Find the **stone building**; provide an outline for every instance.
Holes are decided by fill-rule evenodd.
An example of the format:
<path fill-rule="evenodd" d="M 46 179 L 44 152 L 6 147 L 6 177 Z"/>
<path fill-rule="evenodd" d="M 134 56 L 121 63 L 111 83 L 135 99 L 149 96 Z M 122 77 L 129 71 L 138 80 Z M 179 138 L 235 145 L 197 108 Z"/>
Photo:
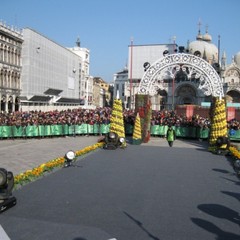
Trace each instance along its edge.
<path fill-rule="evenodd" d="M 124 95 L 124 106 L 127 108 L 134 108 L 135 95 L 138 91 L 139 85 L 146 69 L 158 60 L 168 54 L 180 52 L 181 53 L 186 53 L 195 55 L 204 59 L 218 72 L 223 84 L 224 93 L 226 97 L 229 106 L 240 107 L 240 52 L 232 57 L 232 63 L 227 64 L 226 54 L 225 51 L 220 59 L 220 51 L 218 47 L 212 43 L 212 36 L 209 34 L 207 28 L 205 34 L 201 34 L 200 28 L 194 41 L 188 42 L 186 46 L 179 46 L 175 44 L 136 45 L 130 45 L 128 48 L 129 55 L 128 70 L 128 77 L 121 80 L 121 72 L 114 75 L 114 89 L 115 97 L 118 86 L 123 85 L 125 86 Z M 211 96 L 206 96 L 199 87 L 200 81 L 196 76 L 190 76 L 187 73 L 187 69 L 176 71 L 173 65 L 166 70 L 165 75 L 161 74 L 155 76 L 154 94 L 151 96 L 152 108 L 154 110 L 168 109 L 169 110 L 173 109 L 178 105 L 190 105 L 209 106 L 211 101 Z M 168 70 L 170 72 L 175 71 L 176 73 L 173 79 L 172 74 L 167 74 Z"/>
<path fill-rule="evenodd" d="M 223 87 L 226 94 L 226 98 L 229 106 L 231 106 L 240 107 L 240 52 L 236 53 L 232 58 L 232 62 L 228 65 L 226 63 L 226 56 L 225 51 L 222 57 L 221 71 L 221 75 L 223 80 Z"/>
<path fill-rule="evenodd" d="M 22 111 L 39 110 L 45 111 L 57 109 L 61 110 L 66 109 L 79 107 L 92 108 L 93 77 L 89 75 L 90 63 L 90 51 L 86 48 L 81 48 L 79 38 L 75 47 L 71 48 L 64 47 L 54 41 L 32 29 L 26 28 L 19 30 L 8 26 L 4 23 L 0 22 L 0 97 L 1 101 L 0 110 L 6 112 L 22 110 Z"/>
<path fill-rule="evenodd" d="M 21 90 L 20 83 L 20 79 L 22 66 L 21 57 L 23 38 L 22 31 L 8 26 L 4 23 L 0 22 L 0 97 L 1 101 L 0 110 L 3 112 L 11 112 L 19 110 L 19 98 Z"/>
<path fill-rule="evenodd" d="M 113 79 L 114 83 L 113 96 L 114 99 L 118 98 L 121 99 L 123 104 L 124 104 L 124 108 L 128 108 L 127 101 L 127 96 L 124 94 L 127 92 L 126 89 L 125 89 L 128 82 L 128 72 L 127 65 L 122 71 L 115 73 Z"/>
<path fill-rule="evenodd" d="M 86 48 L 81 47 L 80 39 L 78 38 L 76 42 L 76 46 L 68 49 L 79 56 L 80 57 L 79 68 L 78 67 L 79 75 L 79 98 L 84 100 L 84 106 L 87 107 L 91 107 L 93 104 L 93 78 L 90 74 L 90 50 Z"/>
<path fill-rule="evenodd" d="M 139 84 L 144 73 L 150 65 L 158 59 L 162 57 L 167 53 L 175 53 L 177 46 L 174 42 L 173 44 L 158 44 L 136 45 L 132 44 L 128 46 L 128 67 L 126 67 L 121 71 L 116 73 L 113 78 L 114 84 L 114 92 L 113 97 L 122 99 L 123 107 L 129 109 L 133 109 L 135 105 L 135 95 L 138 91 Z M 163 92 L 162 95 L 159 94 L 152 97 L 151 99 L 154 109 L 160 109 L 160 108 L 165 100 L 165 92 Z"/>
<path fill-rule="evenodd" d="M 81 100 L 79 97 L 79 69 L 81 62 L 80 57 L 71 51 L 30 28 L 25 28 L 23 31 L 23 37 L 24 41 L 22 47 L 22 61 L 21 84 L 21 106 L 22 110 L 41 110 L 45 111 L 55 109 L 61 109 L 75 107 L 81 105 Z"/>
<path fill-rule="evenodd" d="M 110 88 L 109 84 L 105 82 L 102 78 L 98 77 L 94 77 L 93 80 L 93 105 L 97 107 L 103 107 L 110 106 L 111 98 Z"/>

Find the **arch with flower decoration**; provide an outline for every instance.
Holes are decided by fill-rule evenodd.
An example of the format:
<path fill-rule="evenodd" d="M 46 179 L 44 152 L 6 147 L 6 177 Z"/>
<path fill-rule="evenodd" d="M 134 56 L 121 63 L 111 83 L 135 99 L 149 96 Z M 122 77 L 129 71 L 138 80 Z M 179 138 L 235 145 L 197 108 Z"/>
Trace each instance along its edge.
<path fill-rule="evenodd" d="M 223 86 L 220 78 L 218 74 L 214 68 L 207 62 L 203 59 L 194 55 L 183 53 L 179 53 L 175 54 L 171 54 L 159 59 L 150 66 L 149 67 L 144 74 L 139 85 L 138 94 L 148 95 L 152 96 L 156 94 L 159 88 L 155 86 L 157 82 L 156 79 L 174 79 L 176 75 L 180 71 L 184 73 L 189 79 L 193 77 L 199 81 L 199 85 L 198 88 L 202 90 L 205 95 L 222 98 L 224 95 Z"/>
<path fill-rule="evenodd" d="M 158 93 L 159 87 L 159 81 L 161 88 L 161 83 L 165 83 L 158 80 L 167 79 L 172 79 L 174 85 L 175 79 L 180 72 L 181 76 L 187 79 L 197 79 L 198 83 L 198 88 L 202 90 L 204 94 L 208 96 L 212 95 L 211 118 L 211 127 L 209 141 L 209 151 L 215 151 L 219 147 L 218 144 L 219 139 L 228 137 L 227 123 L 226 118 L 226 106 L 224 96 L 223 85 L 218 73 L 210 64 L 203 59 L 197 56 L 189 54 L 183 53 L 177 53 L 168 55 L 158 60 L 150 66 L 147 69 L 141 80 L 138 91 L 138 95 L 145 95 L 152 96 Z"/>

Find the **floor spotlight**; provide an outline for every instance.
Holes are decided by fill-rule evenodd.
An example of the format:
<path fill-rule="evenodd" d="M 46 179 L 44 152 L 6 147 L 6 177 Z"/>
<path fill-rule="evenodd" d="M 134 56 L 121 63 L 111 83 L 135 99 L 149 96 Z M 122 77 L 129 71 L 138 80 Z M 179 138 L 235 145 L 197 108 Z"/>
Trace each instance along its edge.
<path fill-rule="evenodd" d="M 65 157 L 65 162 L 64 166 L 67 167 L 68 167 L 72 165 L 72 161 L 76 158 L 76 155 L 74 151 L 70 150 L 65 154 L 64 159 Z"/>
<path fill-rule="evenodd" d="M 119 139 L 118 138 L 118 134 L 114 132 L 109 132 L 105 137 L 105 143 L 104 148 L 107 149 L 114 150 L 118 147 L 118 143 Z"/>
<path fill-rule="evenodd" d="M 217 146 L 216 153 L 219 154 L 227 154 L 228 151 L 230 146 L 230 142 L 229 138 L 224 136 L 221 136 L 217 138 L 216 143 L 216 148 Z"/>
<path fill-rule="evenodd" d="M 240 160 L 238 159 L 236 160 L 234 160 L 233 163 L 233 168 L 239 178 L 240 178 Z"/>
<path fill-rule="evenodd" d="M 106 149 L 114 150 L 118 148 L 119 147 L 125 146 L 124 145 L 125 141 L 126 141 L 124 137 L 119 137 L 117 133 L 113 132 L 109 132 L 105 137 L 105 144 L 103 148 Z"/>
<path fill-rule="evenodd" d="M 15 205 L 17 201 L 15 197 L 12 196 L 12 192 L 14 185 L 14 177 L 12 172 L 10 172 L 3 168 L 0 168 L 0 212 L 2 212 L 11 207 Z"/>

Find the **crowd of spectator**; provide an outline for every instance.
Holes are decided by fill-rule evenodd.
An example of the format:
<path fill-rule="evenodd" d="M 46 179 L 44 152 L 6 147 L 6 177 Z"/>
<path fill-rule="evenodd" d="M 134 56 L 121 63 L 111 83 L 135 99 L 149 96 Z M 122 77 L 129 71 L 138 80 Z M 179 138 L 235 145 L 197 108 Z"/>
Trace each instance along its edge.
<path fill-rule="evenodd" d="M 79 125 L 84 123 L 91 124 L 96 124 L 94 123 L 103 124 L 110 124 L 111 108 L 106 107 L 104 108 L 98 108 L 93 110 L 85 109 L 77 108 L 79 109 L 71 109 L 59 111 L 57 110 L 44 112 L 40 111 L 19 112 L 7 113 L 0 113 L 0 125 L 11 126 L 17 126 L 40 125 L 65 125 L 63 124 L 74 125 L 72 124 Z"/>
<path fill-rule="evenodd" d="M 84 109 L 80 108 L 76 109 L 71 109 L 59 111 L 57 110 L 44 112 L 40 111 L 19 112 L 7 113 L 4 112 L 0 113 L 0 126 L 17 126 L 40 125 L 53 125 L 58 124 L 62 125 L 66 124 L 71 125 L 79 125 L 84 123 L 91 124 L 109 124 L 110 122 L 112 110 L 110 107 L 102 107 L 104 108 L 88 109 Z M 153 110 L 152 112 L 151 125 L 171 125 L 185 127 L 193 127 L 210 128 L 211 123 L 209 118 L 202 117 L 198 115 L 195 115 L 188 119 L 185 115 L 178 115 L 173 111 L 165 111 L 167 110 L 157 111 Z M 123 117 L 125 124 L 129 124 L 133 125 L 135 121 L 135 114 L 134 110 L 123 110 Z M 236 119 L 232 119 L 232 120 L 228 122 L 228 128 L 236 130 L 240 129 L 240 123 Z"/>
<path fill-rule="evenodd" d="M 189 118 L 185 115 L 179 115 L 177 114 L 173 111 L 152 111 L 152 117 L 151 124 L 154 125 L 170 125 L 180 127 L 193 127 L 210 128 L 210 122 L 209 118 L 205 118 L 198 115 L 194 115 L 190 118 Z"/>

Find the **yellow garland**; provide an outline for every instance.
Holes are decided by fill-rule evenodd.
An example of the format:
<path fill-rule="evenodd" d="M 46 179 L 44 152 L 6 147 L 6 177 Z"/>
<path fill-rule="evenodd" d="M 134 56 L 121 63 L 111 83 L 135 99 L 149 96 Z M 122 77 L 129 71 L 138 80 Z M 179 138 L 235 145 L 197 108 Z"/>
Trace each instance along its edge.
<path fill-rule="evenodd" d="M 125 131 L 123 118 L 123 114 L 122 103 L 121 99 L 115 99 L 113 105 L 113 109 L 111 114 L 110 123 L 110 132 L 114 132 L 120 137 L 126 138 L 125 137 Z M 126 146 L 126 142 L 125 142 L 121 145 L 124 147 Z"/>
<path fill-rule="evenodd" d="M 46 163 L 42 164 L 37 167 L 30 170 L 25 171 L 25 172 L 18 175 L 14 176 L 14 180 L 15 186 L 20 184 L 21 185 L 32 181 L 43 175 L 46 172 L 52 171 L 53 169 L 57 167 L 61 167 L 64 165 L 65 159 L 64 157 L 59 157 Z M 103 143 L 96 143 L 96 144 L 84 148 L 75 152 L 76 156 L 77 157 L 78 157 L 89 152 L 94 150 L 103 146 Z"/>
<path fill-rule="evenodd" d="M 229 149 L 232 154 L 235 158 L 240 159 L 240 154 L 239 150 L 235 147 L 234 146 L 230 146 Z"/>
<path fill-rule="evenodd" d="M 227 136 L 228 132 L 227 128 L 226 111 L 225 100 L 223 99 L 215 98 L 215 105 L 213 111 L 214 111 L 213 116 L 211 127 L 210 137 L 209 142 L 211 146 L 214 146 L 216 144 L 217 138 L 223 136 Z M 209 149 L 211 152 L 211 147 Z"/>
<path fill-rule="evenodd" d="M 139 114 L 137 114 L 135 121 L 133 133 L 133 139 L 140 139 L 142 138 L 141 133 L 141 127 Z"/>

